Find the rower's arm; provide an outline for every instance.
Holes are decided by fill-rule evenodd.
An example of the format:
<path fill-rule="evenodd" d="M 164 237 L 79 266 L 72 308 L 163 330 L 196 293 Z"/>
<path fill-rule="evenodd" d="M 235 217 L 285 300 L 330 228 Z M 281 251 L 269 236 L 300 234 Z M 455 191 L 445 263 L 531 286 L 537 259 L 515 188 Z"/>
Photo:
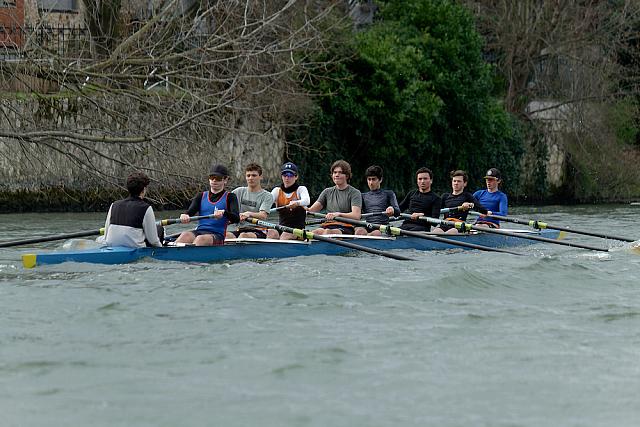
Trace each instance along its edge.
<path fill-rule="evenodd" d="M 497 212 L 492 212 L 493 214 L 503 216 L 507 216 L 508 214 L 508 200 L 506 194 L 501 194 L 499 202 L 499 211 Z"/>
<path fill-rule="evenodd" d="M 261 211 L 257 212 L 248 211 L 242 213 L 241 216 L 242 219 L 253 218 L 255 218 L 261 220 L 265 220 L 269 217 L 268 216 L 269 213 L 265 211 Z"/>
<path fill-rule="evenodd" d="M 487 214 L 489 212 L 487 208 L 482 205 L 482 204 L 476 197 L 472 196 L 472 203 L 474 204 L 473 208 L 477 211 L 483 214 Z"/>
<path fill-rule="evenodd" d="M 313 205 L 308 208 L 309 211 L 313 212 L 317 212 L 321 211 L 324 207 L 321 202 L 316 201 Z"/>
<path fill-rule="evenodd" d="M 113 204 L 112 204 L 109 209 L 105 222 L 104 230 L 104 234 L 102 236 L 98 237 L 98 242 L 106 242 L 106 239 L 109 231 L 110 223 L 110 218 Z"/>
<path fill-rule="evenodd" d="M 235 193 L 228 193 L 227 197 L 227 206 L 225 210 L 223 215 L 228 219 L 230 223 L 238 223 L 240 220 L 239 209 L 239 205 L 237 197 Z"/>
<path fill-rule="evenodd" d="M 149 206 L 146 211 L 143 220 L 143 230 L 146 240 L 153 246 L 158 247 L 162 247 L 158 234 L 158 230 L 156 225 L 156 221 L 152 206 Z"/>
<path fill-rule="evenodd" d="M 305 186 L 300 186 L 297 191 L 300 198 L 297 202 L 298 202 L 298 205 L 303 206 L 308 206 L 310 203 L 310 196 L 308 190 Z"/>
<path fill-rule="evenodd" d="M 393 210 L 393 215 L 397 217 L 398 216 L 400 216 L 401 211 L 395 193 L 392 191 L 390 191 L 389 196 L 390 202 L 389 206 L 394 209 Z"/>
<path fill-rule="evenodd" d="M 440 198 L 438 197 L 437 196 L 431 206 L 431 217 L 434 218 L 439 218 L 442 202 Z"/>
<path fill-rule="evenodd" d="M 200 192 L 192 199 L 189 207 L 185 213 L 189 216 L 193 216 L 197 213 L 199 212 L 201 204 L 203 194 L 204 193 Z"/>
<path fill-rule="evenodd" d="M 360 220 L 361 218 L 361 211 L 362 211 L 361 207 L 357 206 L 352 206 L 351 208 L 351 212 L 347 213 L 338 213 L 338 215 L 347 218 L 356 220 Z"/>

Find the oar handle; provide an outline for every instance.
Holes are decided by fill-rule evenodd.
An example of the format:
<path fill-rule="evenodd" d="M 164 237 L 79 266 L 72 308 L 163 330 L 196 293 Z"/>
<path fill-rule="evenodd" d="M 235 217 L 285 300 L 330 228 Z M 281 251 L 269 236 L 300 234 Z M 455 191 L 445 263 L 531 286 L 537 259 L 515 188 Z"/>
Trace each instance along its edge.
<path fill-rule="evenodd" d="M 174 218 L 172 219 L 166 219 L 157 221 L 156 224 L 163 226 L 175 224 L 182 223 L 182 220 L 179 218 Z M 215 214 L 211 214 L 209 215 L 197 216 L 193 216 L 189 217 L 189 222 L 194 221 L 202 220 L 203 219 L 211 219 L 215 218 Z"/>
<path fill-rule="evenodd" d="M 306 204 L 292 203 L 294 204 L 290 204 L 277 207 L 273 208 L 270 209 L 269 212 L 270 213 L 276 212 L 282 209 L 290 207 L 295 207 L 299 206 L 303 207 L 307 206 Z"/>
<path fill-rule="evenodd" d="M 445 213 L 455 212 L 460 210 L 464 210 L 462 206 L 456 206 L 458 207 L 442 208 L 440 211 L 440 213 L 444 214 Z"/>

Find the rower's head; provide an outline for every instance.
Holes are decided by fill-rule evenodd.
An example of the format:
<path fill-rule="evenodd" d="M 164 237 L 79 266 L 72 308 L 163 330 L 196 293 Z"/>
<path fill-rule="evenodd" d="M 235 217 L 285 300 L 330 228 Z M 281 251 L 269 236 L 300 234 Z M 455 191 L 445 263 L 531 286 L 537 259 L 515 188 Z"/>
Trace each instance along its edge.
<path fill-rule="evenodd" d="M 467 186 L 468 180 L 468 175 L 466 171 L 460 170 L 455 170 L 450 173 L 452 189 L 453 193 L 457 195 L 463 192 L 465 187 Z"/>
<path fill-rule="evenodd" d="M 337 160 L 332 164 L 330 169 L 331 175 L 333 181 L 338 187 L 345 186 L 348 182 L 351 177 L 351 167 L 349 163 L 344 160 Z"/>
<path fill-rule="evenodd" d="M 416 172 L 417 185 L 420 192 L 425 193 L 431 191 L 431 187 L 433 178 L 433 174 L 431 170 L 425 167 L 420 167 Z"/>
<path fill-rule="evenodd" d="M 143 172 L 138 171 L 132 173 L 127 177 L 126 186 L 128 191 L 131 196 L 138 197 L 143 197 L 143 193 L 146 188 L 150 183 L 149 177 Z"/>
<path fill-rule="evenodd" d="M 490 192 L 494 192 L 498 190 L 498 185 L 502 182 L 501 173 L 499 169 L 495 168 L 490 168 L 486 173 L 484 177 L 486 184 L 487 190 Z"/>
<path fill-rule="evenodd" d="M 214 164 L 211 168 L 209 175 L 209 181 L 212 194 L 218 193 L 223 190 L 229 178 L 229 173 L 227 168 L 223 165 L 219 164 Z"/>
<path fill-rule="evenodd" d="M 255 163 L 249 163 L 245 168 L 245 177 L 248 187 L 252 189 L 260 188 L 262 177 L 263 170 L 261 166 Z"/>
<path fill-rule="evenodd" d="M 291 162 L 286 162 L 281 168 L 281 176 L 284 187 L 289 187 L 297 181 L 298 177 L 298 168 L 295 164 Z"/>
<path fill-rule="evenodd" d="M 379 166 L 373 165 L 368 167 L 365 173 L 366 178 L 369 189 L 373 191 L 380 189 L 381 184 L 383 177 L 383 169 Z"/>

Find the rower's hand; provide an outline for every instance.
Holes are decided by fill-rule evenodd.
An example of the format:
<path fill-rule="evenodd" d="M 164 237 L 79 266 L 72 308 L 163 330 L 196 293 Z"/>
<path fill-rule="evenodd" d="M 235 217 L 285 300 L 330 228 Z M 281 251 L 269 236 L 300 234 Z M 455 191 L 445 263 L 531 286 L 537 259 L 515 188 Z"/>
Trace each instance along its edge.
<path fill-rule="evenodd" d="M 394 211 L 393 207 L 389 206 L 385 211 L 385 214 L 390 217 L 394 215 Z"/>
<path fill-rule="evenodd" d="M 251 218 L 251 212 L 247 211 L 240 214 L 240 220 L 243 221 L 249 218 Z"/>
<path fill-rule="evenodd" d="M 418 212 L 411 214 L 411 219 L 413 220 L 417 220 L 420 218 L 418 217 L 424 216 L 424 213 Z"/>
<path fill-rule="evenodd" d="M 224 214 L 225 210 L 223 209 L 221 210 L 215 210 L 214 214 L 213 215 L 215 219 L 221 219 Z"/>
<path fill-rule="evenodd" d="M 328 220 L 333 220 L 335 217 L 340 216 L 341 213 L 339 212 L 330 212 L 326 214 L 325 218 Z"/>
<path fill-rule="evenodd" d="M 474 203 L 470 202 L 466 202 L 461 205 L 461 206 L 463 210 L 468 210 L 473 208 L 474 207 Z"/>
<path fill-rule="evenodd" d="M 188 223 L 190 222 L 190 218 L 188 214 L 181 214 L 180 217 L 180 222 L 183 223 Z"/>

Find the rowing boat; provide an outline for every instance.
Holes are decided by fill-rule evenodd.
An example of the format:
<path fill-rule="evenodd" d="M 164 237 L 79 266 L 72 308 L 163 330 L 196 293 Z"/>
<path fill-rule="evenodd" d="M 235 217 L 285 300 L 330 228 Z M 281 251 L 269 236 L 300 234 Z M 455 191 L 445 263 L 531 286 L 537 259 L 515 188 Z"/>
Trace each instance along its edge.
<path fill-rule="evenodd" d="M 341 255 L 354 250 L 322 241 L 310 241 L 255 239 L 247 239 L 228 240 L 224 245 L 206 247 L 188 246 L 175 246 L 142 248 L 112 247 L 103 246 L 95 248 L 78 250 L 50 251 L 24 254 L 22 258 L 24 267 L 29 268 L 42 265 L 76 262 L 107 264 L 121 264 L 134 262 L 147 257 L 161 261 L 200 262 L 216 262 L 232 260 L 282 258 L 316 255 Z M 460 247 L 440 242 L 411 237 L 361 236 L 336 236 L 326 235 L 354 242 L 361 246 L 382 250 L 398 250 L 402 249 L 425 250 L 437 250 L 460 249 Z M 510 247 L 528 245 L 536 242 L 512 236 L 494 235 L 480 232 L 456 235 L 440 235 L 454 240 L 492 247 Z M 518 234 L 527 235 L 536 235 L 555 239 L 559 236 L 559 231 L 551 230 L 530 231 L 524 230 L 509 230 Z"/>

